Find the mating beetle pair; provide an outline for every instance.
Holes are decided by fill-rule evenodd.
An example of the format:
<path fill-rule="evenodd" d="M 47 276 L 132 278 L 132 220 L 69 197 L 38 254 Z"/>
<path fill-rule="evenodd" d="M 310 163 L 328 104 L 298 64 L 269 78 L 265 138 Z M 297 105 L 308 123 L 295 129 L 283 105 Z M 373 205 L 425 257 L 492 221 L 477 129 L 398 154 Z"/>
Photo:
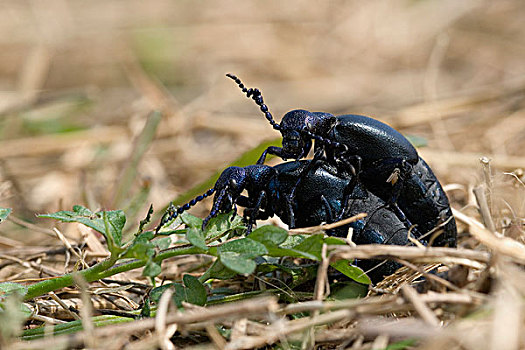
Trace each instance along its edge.
<path fill-rule="evenodd" d="M 350 194 L 347 203 L 343 200 L 344 191 L 352 180 L 352 177 L 335 175 L 335 169 L 328 163 L 320 161 L 315 168 L 310 167 L 310 161 L 303 160 L 278 164 L 273 167 L 266 165 L 252 165 L 244 167 L 230 167 L 224 170 L 211 191 L 215 193 L 212 210 L 203 223 L 203 228 L 210 219 L 220 212 L 229 212 L 238 205 L 244 207 L 244 215 L 249 232 L 255 222 L 276 215 L 285 223 L 291 226 L 291 222 L 295 222 L 296 227 L 308 227 L 324 222 L 333 223 L 340 216 L 348 217 L 365 212 L 369 215 L 355 222 L 334 229 L 328 234 L 346 238 L 349 228 L 353 228 L 352 241 L 358 244 L 385 244 L 408 245 L 408 228 L 387 206 L 383 200 L 366 190 L 362 184 L 358 183 Z M 376 282 L 395 271 L 400 266 L 392 261 L 380 265 L 368 273 L 369 277 Z M 357 265 L 366 270 L 376 267 L 377 261 L 360 261 Z M 290 195 L 296 187 L 295 203 L 290 203 Z M 202 200 L 205 196 L 198 196 L 192 203 Z M 247 197 L 241 194 L 244 190 L 248 193 Z M 302 180 L 297 186 L 297 181 L 301 176 Z M 184 211 L 183 206 L 179 210 Z"/>
<path fill-rule="evenodd" d="M 347 203 L 347 199 L 357 183 L 362 182 L 368 190 L 385 201 L 396 214 L 408 227 L 415 225 L 414 231 L 418 237 L 441 225 L 443 231 L 436 241 L 437 245 L 456 246 L 456 225 L 445 193 L 436 177 L 424 160 L 420 158 L 415 148 L 403 135 L 391 127 L 375 119 L 359 115 L 345 115 L 337 116 L 322 112 L 311 112 L 304 110 L 292 110 L 284 115 L 280 124 L 275 122 L 258 89 L 246 88 L 239 78 L 230 74 L 226 75 L 235 81 L 248 98 L 252 98 L 259 107 L 275 130 L 279 130 L 283 136 L 282 147 L 270 147 L 264 151 L 257 163 L 262 165 L 267 154 L 273 154 L 282 158 L 301 159 L 308 154 L 312 146 L 312 140 L 315 140 L 314 157 L 308 168 L 315 168 L 318 161 L 323 160 L 335 167 L 335 172 L 342 176 L 349 176 L 353 179 L 344 190 L 343 203 Z M 305 171 L 298 178 L 298 184 L 309 171 Z M 294 202 L 295 188 L 290 195 L 290 202 Z"/>
<path fill-rule="evenodd" d="M 215 193 L 214 204 L 209 216 L 204 221 L 203 226 L 219 212 L 235 209 L 237 204 L 244 207 L 249 229 L 259 219 L 277 215 L 291 227 L 301 227 L 336 221 L 357 213 L 358 209 L 373 217 L 377 215 L 383 219 L 371 219 L 354 225 L 356 243 L 378 243 L 405 244 L 409 227 L 417 238 L 426 237 L 435 227 L 440 227 L 442 233 L 433 241 L 434 245 L 456 246 L 456 228 L 447 197 L 435 175 L 406 138 L 393 128 L 372 118 L 358 115 L 347 115 L 335 116 L 328 113 L 294 110 L 285 114 L 280 124 L 275 122 L 258 89 L 246 88 L 238 77 L 228 74 L 249 98 L 253 99 L 272 126 L 283 134 L 282 147 L 270 147 L 263 152 L 256 165 L 240 168 L 231 167 L 224 171 L 214 187 L 178 209 L 166 214 L 159 227 L 201 200 Z M 315 139 L 314 158 L 308 161 L 286 163 L 271 167 L 263 165 L 268 153 L 282 158 L 299 160 L 307 156 L 312 147 Z M 249 192 L 247 197 L 240 195 L 245 188 Z M 399 232 L 403 232 L 405 240 L 398 237 Z"/>

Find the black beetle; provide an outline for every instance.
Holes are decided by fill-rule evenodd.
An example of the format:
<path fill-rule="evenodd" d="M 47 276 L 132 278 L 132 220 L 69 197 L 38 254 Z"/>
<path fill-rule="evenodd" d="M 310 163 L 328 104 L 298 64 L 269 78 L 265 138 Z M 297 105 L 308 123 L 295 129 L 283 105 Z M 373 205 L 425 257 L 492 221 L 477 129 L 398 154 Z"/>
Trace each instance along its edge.
<path fill-rule="evenodd" d="M 358 115 L 345 115 L 337 116 L 322 112 L 311 112 L 304 110 L 292 110 L 284 115 L 280 124 L 276 123 L 264 102 L 261 92 L 255 88 L 246 88 L 240 79 L 230 73 L 226 75 L 234 80 L 246 95 L 254 100 L 274 129 L 279 130 L 283 136 L 282 147 L 269 147 L 262 154 L 256 164 L 263 164 L 268 153 L 284 158 L 301 159 L 308 154 L 312 146 L 312 139 L 316 140 L 314 159 L 309 166 L 314 168 L 317 160 L 324 159 L 335 166 L 338 174 L 350 175 L 353 180 L 344 191 L 344 198 L 348 197 L 359 179 L 373 193 L 385 201 L 407 225 L 416 224 L 415 232 L 420 235 L 429 231 L 439 225 L 443 226 L 444 234 L 439 238 L 455 245 L 456 227 L 445 192 L 430 168 L 419 156 L 413 145 L 399 132 L 386 124 L 369 117 Z M 419 207 L 423 207 L 427 215 L 419 215 Z M 293 187 L 291 196 L 292 202 L 297 188 Z M 297 180 L 297 186 L 303 177 L 299 176 Z"/>
<path fill-rule="evenodd" d="M 209 220 L 220 212 L 228 212 L 238 205 L 244 207 L 244 214 L 249 232 L 256 220 L 268 218 L 277 215 L 291 227 L 304 227 L 334 222 L 341 216 L 347 217 L 364 212 L 369 215 L 363 219 L 334 229 L 328 234 L 346 238 L 349 228 L 353 229 L 352 240 L 357 244 L 385 244 L 408 245 L 408 229 L 386 205 L 384 201 L 366 190 L 361 184 L 357 184 L 349 197 L 347 205 L 343 205 L 343 191 L 352 179 L 345 176 L 334 175 L 335 171 L 330 164 L 320 161 L 314 169 L 309 166 L 310 161 L 305 160 L 280 164 L 273 167 L 266 165 L 252 165 L 244 167 L 230 167 L 224 170 L 213 188 L 215 195 L 212 210 L 203 223 L 203 229 Z M 398 268 L 399 264 L 387 261 L 376 268 L 378 261 L 360 261 L 358 265 L 364 269 L 374 269 L 368 276 L 375 282 L 392 273 Z M 159 226 L 175 217 L 190 206 L 186 205 L 167 216 Z M 289 201 L 299 176 L 305 176 L 299 185 L 297 194 L 293 202 Z M 241 194 L 244 190 L 248 193 L 247 197 Z M 203 199 L 205 195 L 197 197 Z"/>
<path fill-rule="evenodd" d="M 225 169 L 221 174 L 217 180 L 214 187 L 208 190 L 203 194 L 198 196 L 180 207 L 176 208 L 170 205 L 165 213 L 156 229 L 156 234 L 168 222 L 172 220 L 199 202 L 215 193 L 213 205 L 212 209 L 209 215 L 203 220 L 202 229 L 204 229 L 211 218 L 215 217 L 220 212 L 228 212 L 234 209 L 235 216 L 237 203 L 244 207 L 259 207 L 266 201 L 264 188 L 277 173 L 272 167 L 265 165 L 251 165 L 244 167 L 239 167 L 233 166 Z M 244 190 L 248 191 L 250 201 L 247 203 L 247 197 L 241 195 Z M 256 218 L 253 218 L 248 224 L 248 230 L 250 230 Z M 245 217 L 249 218 L 248 211 Z"/>
<path fill-rule="evenodd" d="M 315 168 L 309 166 L 310 161 L 303 160 L 279 164 L 273 167 L 262 165 L 254 165 L 243 168 L 230 168 L 225 171 L 227 175 L 221 180 L 222 184 L 228 183 L 228 177 L 233 175 L 237 183 L 239 176 L 254 177 L 256 181 L 246 180 L 248 196 L 221 196 L 214 197 L 214 207 L 208 217 L 214 216 L 217 208 L 227 211 L 233 207 L 232 200 L 241 206 L 245 207 L 244 214 L 249 226 L 259 219 L 265 219 L 276 215 L 285 223 L 292 227 L 298 228 L 318 225 L 324 222 L 329 223 L 336 221 L 340 217 L 349 217 L 363 212 L 369 215 L 363 219 L 331 230 L 328 234 L 340 237 L 347 237 L 349 228 L 353 230 L 352 239 L 355 244 L 385 244 L 408 245 L 408 229 L 380 198 L 371 193 L 358 183 L 349 196 L 347 205 L 343 205 L 343 193 L 352 178 L 335 174 L 334 167 L 325 162 L 319 162 Z M 357 261 L 357 265 L 365 270 L 371 270 L 368 274 L 374 283 L 380 280 L 385 276 L 392 274 L 400 265 L 391 261 L 383 262 L 378 265 L 378 260 Z M 291 203 L 291 194 L 300 176 L 304 179 L 299 183 L 296 196 Z M 265 174 L 266 183 L 261 180 L 261 172 Z M 240 193 L 240 188 L 236 188 L 234 193 Z M 219 185 L 216 190 L 223 187 Z"/>

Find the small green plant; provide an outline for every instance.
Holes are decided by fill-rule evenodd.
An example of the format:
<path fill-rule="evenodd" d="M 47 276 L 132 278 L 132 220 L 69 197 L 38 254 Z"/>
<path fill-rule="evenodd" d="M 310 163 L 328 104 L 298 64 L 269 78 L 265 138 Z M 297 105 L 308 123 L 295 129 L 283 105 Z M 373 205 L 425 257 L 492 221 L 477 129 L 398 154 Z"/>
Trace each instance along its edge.
<path fill-rule="evenodd" d="M 72 211 L 60 211 L 55 213 L 40 215 L 40 217 L 55 219 L 63 222 L 80 223 L 102 234 L 105 238 L 110 256 L 92 267 L 40 282 L 28 286 L 23 298 L 27 300 L 74 284 L 73 275 L 80 274 L 86 281 L 91 282 L 123 272 L 141 268 L 144 276 L 154 277 L 161 273 L 161 265 L 163 260 L 176 256 L 192 254 L 204 254 L 216 257 L 216 261 L 197 279 L 201 284 L 211 279 L 228 279 L 238 274 L 245 275 L 254 273 L 260 265 L 262 271 L 269 271 L 272 264 L 265 260 L 256 261 L 260 257 L 275 258 L 288 257 L 309 259 L 320 261 L 322 244 L 346 244 L 343 240 L 332 237 L 326 237 L 322 234 L 289 236 L 286 230 L 271 226 L 263 226 L 255 230 L 248 237 L 238 237 L 245 229 L 241 219 L 229 213 L 219 215 L 211 221 L 205 230 L 201 229 L 202 219 L 186 213 L 169 223 L 157 235 L 152 231 L 142 231 L 145 223 L 141 222 L 136 233 L 130 241 L 122 243 L 122 231 L 126 222 L 126 218 L 122 210 L 94 212 L 77 204 Z M 361 283 L 370 283 L 361 270 L 351 265 L 346 261 L 339 261 L 331 265 L 341 272 Z M 172 233 L 184 237 L 183 244 L 169 248 Z M 182 291 L 184 287 L 194 289 L 201 288 L 188 277 L 177 291 Z M 187 228 L 174 230 L 170 227 L 177 227 L 184 223 Z M 277 264 L 273 264 L 274 269 L 282 268 Z M 201 297 L 198 304 L 203 304 Z"/>
<path fill-rule="evenodd" d="M 264 291 L 255 291 L 234 295 L 232 291 L 213 290 L 209 294 L 204 284 L 214 279 L 230 279 L 240 275 L 258 274 L 262 276 L 280 271 L 292 276 L 289 289 L 315 277 L 317 267 L 313 264 L 300 265 L 283 262 L 281 258 L 299 258 L 320 261 L 323 244 L 334 245 L 346 243 L 342 240 L 334 237 L 326 237 L 322 234 L 290 236 L 286 230 L 272 226 L 263 226 L 256 229 L 247 236 L 242 236 L 246 229 L 241 218 L 231 213 L 221 214 L 211 220 L 204 231 L 202 227 L 202 219 L 185 213 L 163 226 L 158 234 L 144 229 L 152 215 L 151 207 L 146 218 L 139 223 L 135 234 L 128 242 L 123 242 L 122 233 L 127 218 L 122 210 L 94 212 L 77 204 L 72 210 L 40 215 L 40 217 L 72 223 L 80 223 L 104 235 L 110 256 L 104 260 L 88 268 L 26 286 L 12 282 L 0 284 L 0 319 L 17 317 L 18 322 L 11 323 L 15 328 L 6 328 L 2 338 L 15 337 L 21 324 L 32 313 L 21 302 L 73 285 L 75 274 L 79 274 L 89 283 L 123 272 L 142 268 L 142 274 L 152 279 L 162 272 L 162 261 L 175 256 L 197 254 L 204 254 L 215 258 L 214 262 L 198 277 L 186 274 L 181 282 L 168 283 L 151 290 L 148 300 L 155 304 L 166 289 L 174 289 L 173 300 L 178 307 L 182 307 L 184 302 L 201 305 L 232 301 L 258 295 Z M 367 276 L 358 268 L 350 265 L 348 261 L 341 260 L 333 263 L 333 267 L 358 282 L 366 284 L 370 282 Z M 104 317 L 99 320 L 94 318 L 93 323 L 100 326 L 133 320 L 123 317 Z M 57 334 L 75 332 L 81 329 L 81 325 L 77 320 L 67 326 L 54 327 Z M 40 331 L 32 330 L 23 333 L 22 338 L 33 339 L 44 335 L 43 327 Z M 139 316 L 146 317 L 151 316 L 150 303 L 146 302 Z M 171 247 L 171 235 L 177 235 L 177 246 Z M 1 210 L 3 220 L 9 215 L 9 210 Z"/>

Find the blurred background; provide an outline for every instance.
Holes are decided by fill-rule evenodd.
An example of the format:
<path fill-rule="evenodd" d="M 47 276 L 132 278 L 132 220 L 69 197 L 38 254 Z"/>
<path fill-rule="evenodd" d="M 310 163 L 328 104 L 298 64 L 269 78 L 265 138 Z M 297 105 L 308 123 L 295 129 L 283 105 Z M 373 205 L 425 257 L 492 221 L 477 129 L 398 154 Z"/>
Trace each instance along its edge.
<path fill-rule="evenodd" d="M 449 191 L 453 206 L 460 209 L 473 201 L 468 189 L 482 180 L 479 159 L 481 155 L 489 156 L 494 173 L 501 181 L 515 218 L 523 217 L 523 196 L 512 189 L 523 174 L 518 169 L 525 167 L 525 2 L 518 0 L 487 1 L 473 0 L 310 1 L 136 1 L 1 0 L 0 4 L 0 207 L 13 207 L 12 222 L 0 226 L 4 245 L 43 240 L 40 234 L 20 236 L 19 219 L 49 226 L 56 223 L 34 218 L 36 213 L 70 209 L 73 204 L 83 204 L 92 209 L 125 209 L 133 226 L 144 217 L 151 202 L 157 210 L 261 143 L 278 137 L 253 102 L 247 99 L 225 73 L 236 73 L 248 87 L 259 87 L 277 122 L 286 111 L 297 108 L 341 114 L 350 113 L 370 115 L 391 125 L 421 144 L 420 152 Z M 209 202 L 195 210 L 203 214 Z"/>

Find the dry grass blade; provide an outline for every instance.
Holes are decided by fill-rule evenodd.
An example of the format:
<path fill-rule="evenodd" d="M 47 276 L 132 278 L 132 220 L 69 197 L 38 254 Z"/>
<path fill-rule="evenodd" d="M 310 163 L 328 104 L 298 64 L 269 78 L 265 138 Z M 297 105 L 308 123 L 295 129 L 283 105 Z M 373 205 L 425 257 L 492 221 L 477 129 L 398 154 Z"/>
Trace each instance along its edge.
<path fill-rule="evenodd" d="M 93 307 L 88 290 L 88 284 L 81 275 L 77 274 L 73 274 L 73 278 L 75 282 L 79 287 L 81 294 L 82 301 L 84 306 L 81 310 L 81 318 L 84 331 L 83 332 L 83 341 L 87 347 L 93 349 L 97 348 L 98 340 L 95 334 L 95 328 L 92 319 L 93 311 Z"/>
<path fill-rule="evenodd" d="M 486 190 L 485 186 L 478 186 L 473 189 L 473 191 L 479 206 L 481 216 L 483 221 L 485 225 L 491 232 L 495 233 L 496 229 L 492 217 L 488 200 L 486 194 Z"/>
<path fill-rule="evenodd" d="M 353 314 L 351 311 L 345 310 L 340 310 L 320 315 L 313 317 L 310 319 L 303 319 L 294 321 L 290 321 L 282 323 L 280 322 L 274 326 L 270 326 L 266 335 L 253 337 L 247 336 L 228 343 L 225 349 L 232 350 L 257 348 L 266 345 L 270 345 L 280 340 L 280 338 L 294 333 L 306 330 L 309 328 L 320 325 L 329 324 L 338 321 L 352 318 Z"/>
<path fill-rule="evenodd" d="M 294 229 L 290 229 L 289 231 L 291 235 L 302 234 L 313 234 L 339 227 L 363 219 L 368 215 L 365 213 L 361 213 L 354 216 L 329 224 L 324 224 L 316 226 L 301 228 Z"/>
<path fill-rule="evenodd" d="M 217 322 L 229 319 L 237 319 L 247 317 L 265 316 L 269 313 L 275 312 L 278 308 L 275 298 L 267 297 L 269 298 L 259 298 L 217 306 L 169 315 L 166 318 L 166 324 L 175 324 L 184 325 L 202 322 Z M 144 319 L 132 323 L 120 324 L 94 329 L 92 335 L 100 341 L 105 338 L 114 336 L 115 334 L 124 335 L 131 335 L 153 329 L 156 323 L 156 319 Z M 71 347 L 83 344 L 88 334 L 85 330 L 68 336 L 58 336 L 53 338 L 34 341 L 30 345 L 26 343 L 13 344 L 13 349 L 39 349 L 51 346 L 66 346 Z"/>
<path fill-rule="evenodd" d="M 424 321 L 413 319 L 415 318 L 404 318 L 399 320 L 377 319 L 370 318 L 368 319 L 364 319 L 359 323 L 357 327 L 361 333 L 365 335 L 365 337 L 376 337 L 382 335 L 387 335 L 396 339 L 417 338 L 417 339 L 426 338 L 438 337 L 443 333 L 442 329 L 427 325 Z"/>
<path fill-rule="evenodd" d="M 72 312 L 68 306 L 53 292 L 50 292 L 49 294 L 52 299 L 58 303 L 63 310 L 69 314 L 72 318 L 73 319 L 78 320 L 82 319 L 76 313 Z"/>
<path fill-rule="evenodd" d="M 490 253 L 468 249 L 461 249 L 438 247 L 428 247 L 422 248 L 418 247 L 379 245 L 361 245 L 356 247 L 338 246 L 332 246 L 331 259 L 356 259 L 399 258 L 417 262 L 424 263 L 441 262 L 446 261 L 473 266 L 480 267 L 479 263 L 488 263 L 490 259 Z"/>
<path fill-rule="evenodd" d="M 176 349 L 170 339 L 174 334 L 177 329 L 177 324 L 166 325 L 166 319 L 168 311 L 169 306 L 172 301 L 173 289 L 168 289 L 161 297 L 157 309 L 157 313 L 155 319 L 155 331 L 157 336 L 158 346 L 163 350 L 171 350 Z"/>
<path fill-rule="evenodd" d="M 521 263 L 525 263 L 525 245 L 513 239 L 506 237 L 497 236 L 484 227 L 481 223 L 470 217 L 458 211 L 453 209 L 454 216 L 460 221 L 468 225 L 470 234 L 483 244 L 494 251 L 501 254 L 512 258 Z"/>
<path fill-rule="evenodd" d="M 437 327 L 441 324 L 438 319 L 432 311 L 426 304 L 419 296 L 417 292 L 411 287 L 408 285 L 404 285 L 401 289 L 404 295 L 413 305 L 415 309 L 420 316 L 427 324 L 431 326 Z"/>

